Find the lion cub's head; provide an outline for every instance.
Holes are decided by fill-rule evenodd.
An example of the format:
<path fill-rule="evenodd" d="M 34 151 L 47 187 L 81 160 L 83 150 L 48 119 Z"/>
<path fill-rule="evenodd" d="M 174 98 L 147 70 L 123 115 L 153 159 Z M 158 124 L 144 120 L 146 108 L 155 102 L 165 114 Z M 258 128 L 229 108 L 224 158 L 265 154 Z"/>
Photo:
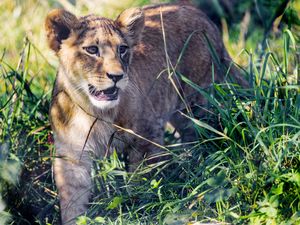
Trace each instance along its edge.
<path fill-rule="evenodd" d="M 138 42 L 144 26 L 144 15 L 141 9 L 129 9 L 120 14 L 115 21 L 91 15 L 79 18 L 67 11 L 61 9 L 57 9 L 50 12 L 47 17 L 45 24 L 49 46 L 54 50 L 59 58 L 61 68 L 72 89 L 84 99 L 100 109 L 111 108 L 117 105 L 121 96 L 120 92 L 124 91 L 128 82 L 128 68 L 131 59 L 133 46 Z"/>

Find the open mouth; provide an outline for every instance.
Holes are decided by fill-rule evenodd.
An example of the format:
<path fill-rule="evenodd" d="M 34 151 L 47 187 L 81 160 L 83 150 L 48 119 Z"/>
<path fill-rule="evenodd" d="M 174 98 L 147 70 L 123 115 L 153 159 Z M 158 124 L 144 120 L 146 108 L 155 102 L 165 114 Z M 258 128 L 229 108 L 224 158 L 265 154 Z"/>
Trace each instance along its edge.
<path fill-rule="evenodd" d="M 90 95 L 96 99 L 96 100 L 101 101 L 108 101 L 117 100 L 118 98 L 118 94 L 119 88 L 118 88 L 115 86 L 108 88 L 104 90 L 96 90 L 98 89 L 94 86 L 90 84 L 88 84 L 88 87 Z"/>

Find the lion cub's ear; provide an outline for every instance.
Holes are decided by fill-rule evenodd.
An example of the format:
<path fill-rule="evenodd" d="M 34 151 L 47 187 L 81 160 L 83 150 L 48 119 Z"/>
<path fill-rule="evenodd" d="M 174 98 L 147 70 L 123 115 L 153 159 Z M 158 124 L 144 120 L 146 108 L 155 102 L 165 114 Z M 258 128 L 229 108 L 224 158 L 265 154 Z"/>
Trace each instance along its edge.
<path fill-rule="evenodd" d="M 127 40 L 131 46 L 136 45 L 139 40 L 144 27 L 144 12 L 139 8 L 132 8 L 126 10 L 120 14 L 116 20 L 116 22 L 118 25 L 120 29 L 125 36 Z"/>
<path fill-rule="evenodd" d="M 45 27 L 47 35 L 48 43 L 51 49 L 55 51 L 55 52 L 59 52 L 60 46 L 63 40 L 68 38 L 72 30 L 78 26 L 79 22 L 75 15 L 65 10 L 61 9 L 53 9 L 47 16 L 45 22 Z"/>

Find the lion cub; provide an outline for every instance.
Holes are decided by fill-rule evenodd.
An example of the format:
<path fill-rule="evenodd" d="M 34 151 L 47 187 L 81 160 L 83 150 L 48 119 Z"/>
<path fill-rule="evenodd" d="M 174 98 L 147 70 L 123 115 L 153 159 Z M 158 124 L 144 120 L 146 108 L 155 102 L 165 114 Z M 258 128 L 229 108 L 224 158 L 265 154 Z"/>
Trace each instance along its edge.
<path fill-rule="evenodd" d="M 194 136 L 193 132 L 188 125 L 188 121 L 181 116 L 178 110 L 193 109 L 193 104 L 199 105 L 204 104 L 205 100 L 177 76 L 181 74 L 202 87 L 208 87 L 212 81 L 212 68 L 215 81 L 222 80 L 223 75 L 218 67 L 214 65 L 208 46 L 208 40 L 219 56 L 221 64 L 229 65 L 230 59 L 223 45 L 221 37 L 215 25 L 199 10 L 189 5 L 165 4 L 125 10 L 115 21 L 93 15 L 78 17 L 62 9 L 57 9 L 50 12 L 46 18 L 45 27 L 50 48 L 55 51 L 60 63 L 54 87 L 50 112 L 51 125 L 53 130 L 57 155 L 54 162 L 55 181 L 59 192 L 62 224 L 73 224 L 76 217 L 86 211 L 91 193 L 92 185 L 91 175 L 92 157 L 103 157 L 110 154 L 113 148 L 128 156 L 129 170 L 134 170 L 142 161 L 162 151 L 154 143 L 163 145 L 164 127 L 166 122 L 170 122 L 181 135 L 182 141 L 191 140 Z M 136 135 L 121 128 L 132 130 Z"/>

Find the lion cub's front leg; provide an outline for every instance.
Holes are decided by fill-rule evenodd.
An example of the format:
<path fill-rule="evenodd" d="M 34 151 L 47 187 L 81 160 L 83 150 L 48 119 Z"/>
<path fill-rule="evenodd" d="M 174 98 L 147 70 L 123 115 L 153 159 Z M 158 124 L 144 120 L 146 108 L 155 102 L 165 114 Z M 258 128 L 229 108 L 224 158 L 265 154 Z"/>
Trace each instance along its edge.
<path fill-rule="evenodd" d="M 75 218 L 80 215 L 86 211 L 90 196 L 91 190 L 91 179 L 90 175 L 91 169 L 91 160 L 86 157 L 84 159 L 78 160 L 78 157 L 69 157 L 59 153 L 61 149 L 57 149 L 58 154 L 54 162 L 54 167 L 55 179 L 59 194 L 60 200 L 61 216 L 62 224 L 75 224 Z M 74 151 L 74 149 L 70 149 L 67 151 Z M 60 147 L 64 148 L 64 144 Z"/>
<path fill-rule="evenodd" d="M 54 170 L 55 180 L 58 190 L 60 201 L 62 224 L 75 224 L 75 218 L 86 211 L 89 200 L 92 185 L 90 171 L 91 173 L 92 159 L 89 153 L 94 152 L 93 146 L 93 138 L 88 136 L 94 120 L 90 117 L 74 104 L 66 93 L 61 92 L 53 98 L 50 113 L 51 123 L 54 134 L 56 152 L 54 160 Z"/>

